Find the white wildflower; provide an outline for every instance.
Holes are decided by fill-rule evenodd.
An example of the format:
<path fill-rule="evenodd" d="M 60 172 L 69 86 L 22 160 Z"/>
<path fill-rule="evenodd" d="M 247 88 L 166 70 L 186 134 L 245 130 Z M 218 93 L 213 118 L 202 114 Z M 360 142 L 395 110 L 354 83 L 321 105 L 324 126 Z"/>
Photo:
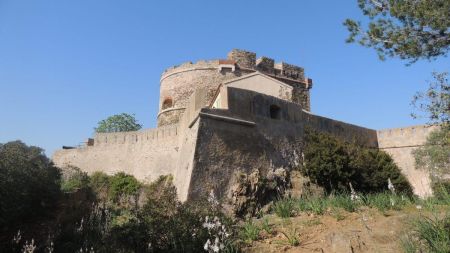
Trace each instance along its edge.
<path fill-rule="evenodd" d="M 36 247 L 36 245 L 34 244 L 34 240 L 33 238 L 29 244 L 27 240 L 25 244 L 23 247 L 22 252 L 25 253 L 33 253 L 35 251 Z"/>
<path fill-rule="evenodd" d="M 17 235 L 16 234 L 13 238 L 13 242 L 17 244 L 19 244 L 22 238 L 21 232 L 22 231 L 18 230 Z"/>
<path fill-rule="evenodd" d="M 219 206 L 219 202 L 216 197 L 213 190 L 211 190 L 209 195 L 208 197 L 208 201 L 214 208 Z"/>
<path fill-rule="evenodd" d="M 211 244 L 210 239 L 208 239 L 204 246 L 204 250 L 207 251 L 209 251 L 210 247 Z"/>
<path fill-rule="evenodd" d="M 395 188 L 393 184 L 392 183 L 390 178 L 388 178 L 388 188 L 394 195 L 395 193 Z"/>
<path fill-rule="evenodd" d="M 351 193 L 350 197 L 352 201 L 355 201 L 360 199 L 360 198 L 357 194 L 352 185 L 350 181 L 349 183 L 349 185 L 351 192 Z"/>
<path fill-rule="evenodd" d="M 205 219 L 204 223 L 202 224 L 203 228 L 206 228 L 208 232 L 209 236 L 209 238 L 204 245 L 204 250 L 209 252 L 210 253 L 215 253 L 219 252 L 225 248 L 225 243 L 224 245 L 225 240 L 231 235 L 227 232 L 226 226 L 221 222 L 219 217 L 215 216 L 212 220 L 209 216 L 206 216 Z"/>

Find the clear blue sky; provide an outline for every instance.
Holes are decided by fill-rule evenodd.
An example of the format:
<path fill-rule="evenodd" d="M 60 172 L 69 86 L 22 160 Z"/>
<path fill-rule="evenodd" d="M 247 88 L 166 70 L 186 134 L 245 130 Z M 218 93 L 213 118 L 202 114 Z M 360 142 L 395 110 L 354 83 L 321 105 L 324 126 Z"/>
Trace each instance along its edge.
<path fill-rule="evenodd" d="M 448 71 L 450 62 L 447 57 L 433 62 L 421 61 L 409 67 L 399 60 L 379 61 L 373 50 L 345 43 L 347 32 L 342 23 L 346 17 L 362 18 L 355 0 L 337 1 L 294 1 L 245 0 L 147 1 L 79 0 L 75 1 L 55 0 L 24 1 L 20 0 L 0 0 L 0 143 L 20 139 L 28 144 L 43 147 L 49 156 L 62 145 L 75 145 L 91 136 L 98 121 L 110 115 L 123 112 L 134 113 L 146 129 L 155 127 L 158 104 L 160 73 L 169 66 L 200 59 L 225 58 L 227 52 L 233 48 L 239 48 L 304 67 L 307 76 L 314 80 L 311 100 L 313 113 L 375 129 L 398 127 L 424 123 L 410 118 L 410 99 L 416 91 L 425 89 L 432 71 Z"/>

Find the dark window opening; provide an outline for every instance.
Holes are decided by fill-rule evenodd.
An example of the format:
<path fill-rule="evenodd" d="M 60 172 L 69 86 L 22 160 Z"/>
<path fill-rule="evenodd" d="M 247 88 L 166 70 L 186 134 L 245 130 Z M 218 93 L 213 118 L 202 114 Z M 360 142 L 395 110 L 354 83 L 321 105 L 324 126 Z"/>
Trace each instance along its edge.
<path fill-rule="evenodd" d="M 281 117 L 281 110 L 279 106 L 275 105 L 271 105 L 270 108 L 270 117 L 273 119 L 280 119 Z"/>
<path fill-rule="evenodd" d="M 166 98 L 163 103 L 162 106 L 162 110 L 164 110 L 172 107 L 173 106 L 173 102 L 171 98 Z"/>
<path fill-rule="evenodd" d="M 230 67 L 222 67 L 221 70 L 222 73 L 226 73 L 231 72 L 234 70 Z"/>

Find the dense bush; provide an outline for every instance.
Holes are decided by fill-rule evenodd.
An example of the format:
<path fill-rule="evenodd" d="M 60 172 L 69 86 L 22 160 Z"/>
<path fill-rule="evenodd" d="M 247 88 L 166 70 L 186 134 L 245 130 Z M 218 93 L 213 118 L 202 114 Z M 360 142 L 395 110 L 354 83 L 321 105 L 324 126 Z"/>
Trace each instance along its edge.
<path fill-rule="evenodd" d="M 42 214 L 55 204 L 60 192 L 59 188 L 60 172 L 44 154 L 42 149 L 33 146 L 29 146 L 19 141 L 14 141 L 4 144 L 0 144 L 0 228 L 5 230 L 20 220 L 22 221 L 36 217 Z"/>
<path fill-rule="evenodd" d="M 71 167 L 64 170 L 61 184 L 61 190 L 64 192 L 71 192 L 87 187 L 89 183 L 89 178 L 86 172 L 81 171 L 80 169 L 75 167 Z"/>
<path fill-rule="evenodd" d="M 141 185 L 136 178 L 135 178 L 131 175 L 126 174 L 122 172 L 120 172 L 116 174 L 109 178 L 109 185 L 108 190 L 109 188 L 109 194 L 110 198 L 116 201 L 120 199 L 120 197 L 125 196 L 132 196 L 136 195 Z"/>
<path fill-rule="evenodd" d="M 303 174 L 307 176 L 324 188 L 329 193 L 334 191 L 339 192 L 349 192 L 349 183 L 351 183 L 356 190 L 363 193 L 380 192 L 387 190 L 388 180 L 390 178 L 397 191 L 412 194 L 411 186 L 395 164 L 390 156 L 386 153 L 377 149 L 369 149 L 360 147 L 356 144 L 346 143 L 328 134 L 319 133 L 308 130 L 305 135 L 305 147 L 304 151 L 305 165 L 301 169 Z"/>
<path fill-rule="evenodd" d="M 170 176 L 164 176 L 150 184 L 144 184 L 137 181 L 133 176 L 122 173 L 118 173 L 112 176 L 97 172 L 89 176 L 74 167 L 64 172 L 63 189 L 67 190 L 59 200 L 61 204 L 56 212 L 57 216 L 50 220 L 38 220 L 39 223 L 46 221 L 51 226 L 48 231 L 40 231 L 36 234 L 27 232 L 28 225 L 20 223 L 20 227 L 26 235 L 20 240 L 9 245 L 0 245 L 0 253 L 4 249 L 8 252 L 21 252 L 25 241 L 35 238 L 36 252 L 47 252 L 46 248 L 52 247 L 54 252 L 193 252 L 198 252 L 202 251 L 207 241 L 213 242 L 208 247 L 215 247 L 214 242 L 218 230 L 222 231 L 220 243 L 226 248 L 231 245 L 225 237 L 225 229 L 229 234 L 230 222 L 220 211 L 215 201 L 201 200 L 181 203 L 177 198 L 177 193 Z M 16 230 L 10 234 L 9 239 L 13 237 Z"/>

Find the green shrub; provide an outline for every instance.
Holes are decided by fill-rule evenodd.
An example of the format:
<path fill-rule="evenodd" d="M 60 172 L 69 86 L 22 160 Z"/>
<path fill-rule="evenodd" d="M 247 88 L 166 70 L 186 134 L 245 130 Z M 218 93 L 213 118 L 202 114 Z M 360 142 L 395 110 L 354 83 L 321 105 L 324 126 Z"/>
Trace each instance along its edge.
<path fill-rule="evenodd" d="M 95 192 L 99 192 L 105 190 L 107 190 L 109 187 L 109 178 L 110 178 L 106 173 L 97 171 L 99 172 L 94 172 L 89 178 L 89 185 Z"/>
<path fill-rule="evenodd" d="M 334 192 L 347 192 L 349 189 L 349 183 L 351 182 L 356 191 L 364 193 L 381 192 L 386 190 L 389 177 L 399 193 L 403 192 L 408 195 L 412 195 L 412 188 L 388 154 L 377 149 L 369 149 L 363 148 L 355 143 L 346 143 L 328 134 L 315 132 L 307 130 L 305 136 L 305 140 L 306 144 L 304 150 L 305 166 L 301 168 L 302 173 L 321 186 L 329 193 Z"/>
<path fill-rule="evenodd" d="M 80 189 L 88 187 L 89 183 L 89 178 L 86 172 L 81 171 L 79 168 L 72 167 L 65 170 L 63 174 L 63 179 L 61 183 L 61 190 L 64 192 L 72 192 L 77 190 Z"/>
<path fill-rule="evenodd" d="M 121 197 L 124 196 L 130 196 L 135 195 L 138 191 L 140 189 L 141 185 L 135 177 L 131 175 L 126 174 L 122 172 L 120 172 L 116 174 L 109 178 L 109 194 L 110 198 L 116 201 Z"/>
<path fill-rule="evenodd" d="M 296 214 L 296 210 L 294 202 L 292 199 L 283 199 L 278 201 L 274 204 L 273 209 L 276 215 L 282 218 L 286 218 L 294 216 Z"/>
<path fill-rule="evenodd" d="M 20 141 L 14 141 L 4 144 L 0 144 L 0 228 L 7 230 L 12 225 L 16 224 L 20 220 L 27 220 L 43 214 L 55 205 L 60 193 L 60 172 L 45 155 L 41 148 L 32 146 L 28 146 Z"/>

